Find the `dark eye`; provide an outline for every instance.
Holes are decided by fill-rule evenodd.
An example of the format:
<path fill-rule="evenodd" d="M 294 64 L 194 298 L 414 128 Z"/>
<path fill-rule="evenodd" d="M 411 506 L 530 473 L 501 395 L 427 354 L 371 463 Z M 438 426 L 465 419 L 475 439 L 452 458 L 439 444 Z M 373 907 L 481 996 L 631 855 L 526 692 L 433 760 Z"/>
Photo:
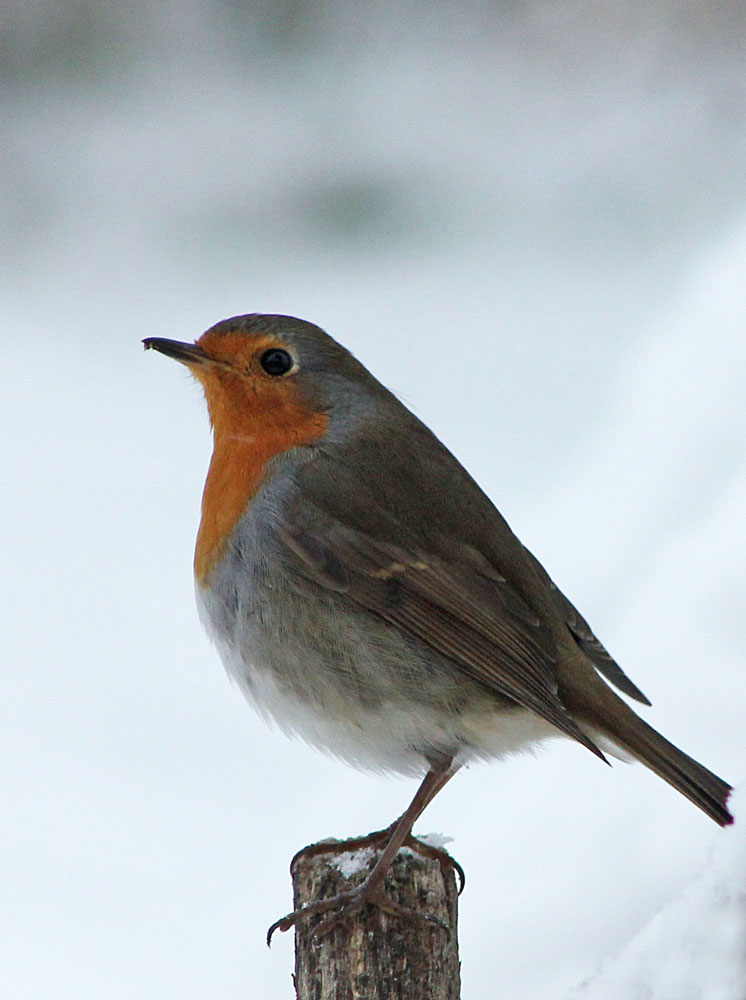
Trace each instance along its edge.
<path fill-rule="evenodd" d="M 264 371 L 271 376 L 276 377 L 287 374 L 294 366 L 293 359 L 289 353 L 283 349 L 273 348 L 264 352 L 260 358 L 260 364 Z"/>

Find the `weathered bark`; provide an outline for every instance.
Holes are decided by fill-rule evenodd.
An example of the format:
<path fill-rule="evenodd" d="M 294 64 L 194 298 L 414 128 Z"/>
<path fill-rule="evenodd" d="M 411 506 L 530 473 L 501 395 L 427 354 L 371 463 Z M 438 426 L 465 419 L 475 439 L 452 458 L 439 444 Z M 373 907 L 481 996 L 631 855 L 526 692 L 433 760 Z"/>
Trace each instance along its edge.
<path fill-rule="evenodd" d="M 330 915 L 321 914 L 300 922 L 295 928 L 296 956 L 295 986 L 298 1000 L 459 1000 L 460 982 L 457 931 L 457 892 L 453 866 L 442 864 L 433 856 L 424 856 L 408 848 L 401 849 L 384 881 L 384 893 L 400 905 L 435 918 L 440 922 L 391 915 L 368 903 L 347 914 L 317 941 L 312 936 L 313 929 Z M 291 864 L 295 909 L 359 885 L 373 867 L 380 852 L 370 847 L 356 848 L 357 841 L 319 843 L 301 851 Z"/>

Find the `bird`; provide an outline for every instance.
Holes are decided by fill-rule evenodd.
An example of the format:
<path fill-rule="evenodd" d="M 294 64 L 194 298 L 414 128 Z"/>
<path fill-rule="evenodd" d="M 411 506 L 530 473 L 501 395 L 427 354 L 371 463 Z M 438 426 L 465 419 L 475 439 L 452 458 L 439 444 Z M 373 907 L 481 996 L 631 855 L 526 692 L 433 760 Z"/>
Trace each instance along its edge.
<path fill-rule="evenodd" d="M 571 739 L 608 764 L 608 755 L 640 761 L 723 827 L 734 820 L 726 804 L 732 787 L 660 735 L 612 689 L 646 706 L 650 704 L 458 460 L 418 418 L 346 349 L 318 326 L 295 317 L 253 313 L 222 320 L 191 343 L 150 336 L 143 345 L 184 364 L 204 389 L 214 445 L 204 488 L 194 561 L 198 613 L 228 672 L 259 712 L 286 732 L 357 767 L 421 778 L 409 808 L 385 831 L 379 860 L 359 887 L 294 911 L 272 925 L 267 937 L 321 914 L 329 925 L 366 903 L 396 914 L 400 909 L 382 890 L 385 874 L 426 806 L 463 765 L 534 748 L 555 737 Z"/>

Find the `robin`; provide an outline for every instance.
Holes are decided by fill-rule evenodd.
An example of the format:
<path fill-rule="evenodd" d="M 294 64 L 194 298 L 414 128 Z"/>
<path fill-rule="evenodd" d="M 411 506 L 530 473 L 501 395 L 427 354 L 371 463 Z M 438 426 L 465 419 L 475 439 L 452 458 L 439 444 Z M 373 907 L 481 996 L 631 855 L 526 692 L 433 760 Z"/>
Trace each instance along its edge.
<path fill-rule="evenodd" d="M 285 730 L 358 766 L 423 777 L 406 812 L 386 832 L 386 847 L 361 887 L 290 914 L 269 928 L 285 930 L 309 916 L 329 912 L 336 916 L 366 901 L 396 913 L 398 907 L 381 891 L 384 875 L 422 811 L 460 767 L 475 759 L 498 758 L 560 736 L 572 739 L 604 761 L 605 753 L 639 760 L 722 826 L 733 821 L 726 804 L 731 787 L 653 730 L 610 687 L 643 704 L 651 703 L 613 660 L 584 619 L 517 537 L 485 494 L 435 435 L 347 351 L 317 326 L 292 317 L 254 314 L 230 318 L 210 328 L 193 344 L 149 337 L 143 344 L 185 364 L 203 386 L 214 437 L 194 561 L 199 613 L 227 668 L 250 701 Z"/>

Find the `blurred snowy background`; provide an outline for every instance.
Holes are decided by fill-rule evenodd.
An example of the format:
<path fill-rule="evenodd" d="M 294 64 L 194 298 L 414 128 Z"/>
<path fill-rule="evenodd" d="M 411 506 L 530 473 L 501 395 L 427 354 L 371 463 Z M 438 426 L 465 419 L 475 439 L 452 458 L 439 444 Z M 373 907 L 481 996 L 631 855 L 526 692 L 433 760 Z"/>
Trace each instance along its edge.
<path fill-rule="evenodd" d="M 323 325 L 408 402 L 464 462 L 653 702 L 648 720 L 731 782 L 743 782 L 746 621 L 746 7 L 739 2 L 554 0 L 432 3 L 276 0 L 115 3 L 98 0 L 5 0 L 0 21 L 2 389 L 5 681 L 0 710 L 3 888 L 0 898 L 0 965 L 7 998 L 290 998 L 293 941 L 279 935 L 270 953 L 263 941 L 267 925 L 290 907 L 289 860 L 298 847 L 324 836 L 358 834 L 391 822 L 413 794 L 413 782 L 359 774 L 265 728 L 231 687 L 198 625 L 192 597 L 191 553 L 210 441 L 201 394 L 181 369 L 139 348 L 145 335 L 191 340 L 219 318 L 250 311 L 289 312 Z M 608 769 L 574 746 L 554 745 L 538 756 L 463 772 L 430 807 L 419 829 L 447 832 L 469 877 L 460 920 L 464 1000 L 504 996 L 554 1000 L 590 976 L 698 874 L 722 832 L 639 766 Z"/>

